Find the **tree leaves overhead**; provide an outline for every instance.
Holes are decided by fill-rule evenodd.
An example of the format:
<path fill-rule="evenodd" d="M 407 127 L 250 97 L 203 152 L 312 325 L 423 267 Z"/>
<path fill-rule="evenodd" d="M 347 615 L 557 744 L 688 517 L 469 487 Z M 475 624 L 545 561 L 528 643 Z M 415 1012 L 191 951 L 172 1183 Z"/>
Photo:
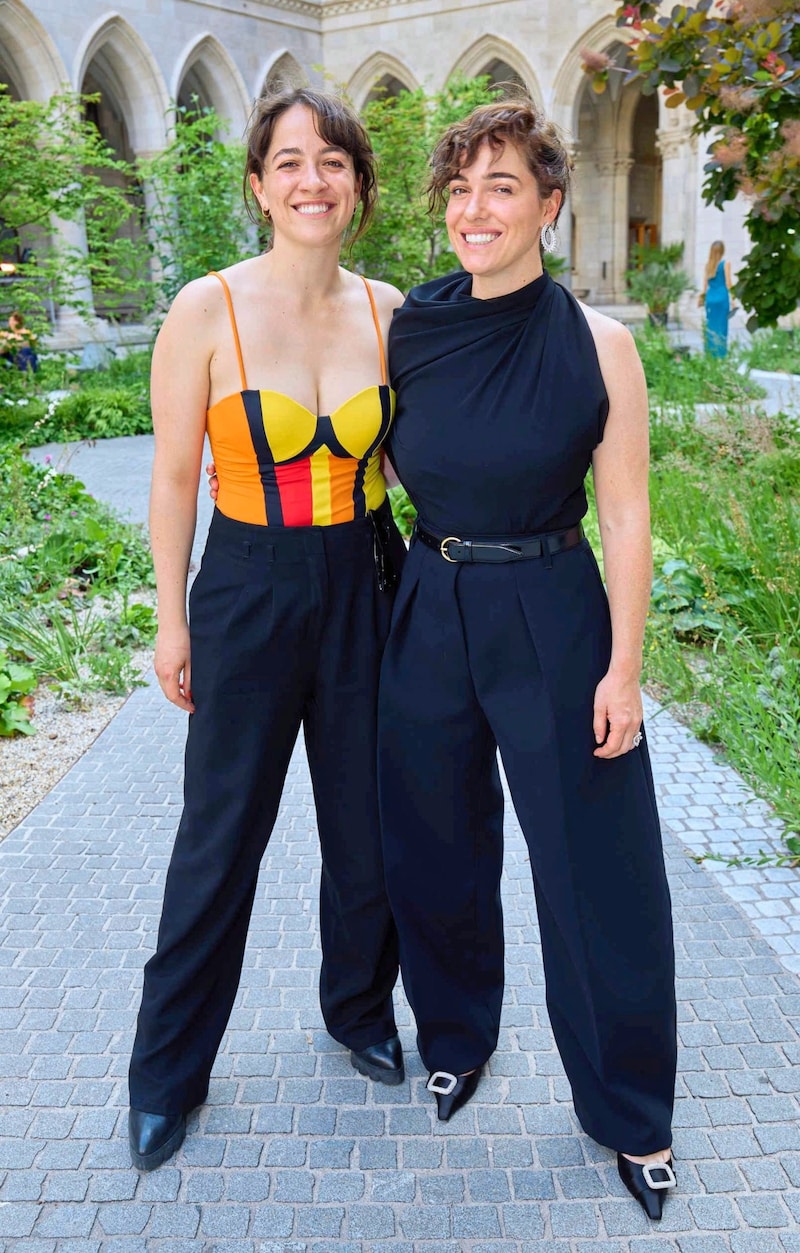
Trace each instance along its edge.
<path fill-rule="evenodd" d="M 612 72 L 622 72 L 626 82 L 638 80 L 645 95 L 664 88 L 667 108 L 684 104 L 695 116 L 694 132 L 711 137 L 705 169 L 704 200 L 721 208 L 741 192 L 749 199 L 746 223 L 753 244 L 737 275 L 736 295 L 752 316 L 748 325 L 770 325 L 800 304 L 800 15 L 795 0 L 699 0 L 695 5 L 675 5 L 666 16 L 660 3 L 619 4 L 616 10 L 617 25 L 631 32 L 628 66 L 620 71 L 609 64 L 598 70 L 587 57 L 586 70 L 591 74 L 595 90 L 603 91 Z"/>

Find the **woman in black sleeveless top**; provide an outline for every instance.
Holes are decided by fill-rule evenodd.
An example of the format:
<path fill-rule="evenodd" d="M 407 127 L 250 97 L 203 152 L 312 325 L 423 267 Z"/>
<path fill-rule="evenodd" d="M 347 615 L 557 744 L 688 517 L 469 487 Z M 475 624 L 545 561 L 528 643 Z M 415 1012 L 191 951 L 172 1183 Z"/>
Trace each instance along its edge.
<path fill-rule="evenodd" d="M 433 155 L 432 199 L 446 197 L 449 238 L 464 270 L 414 289 L 391 325 L 390 364 L 399 402 L 388 453 L 420 516 L 397 600 L 381 679 L 380 780 L 388 890 L 400 933 L 402 972 L 442 1120 L 471 1097 L 497 1041 L 504 981 L 500 894 L 503 803 L 497 765 L 498 745 L 517 813 L 528 844 L 539 916 L 550 1019 L 581 1123 L 588 1135 L 617 1151 L 620 1176 L 651 1218 L 660 1218 L 665 1191 L 675 1185 L 670 1153 L 676 1046 L 673 947 L 669 897 L 642 717 L 639 674 L 651 575 L 647 478 L 648 411 L 643 373 L 632 339 L 621 325 L 584 307 L 542 270 L 540 236 L 550 236 L 567 190 L 569 158 L 554 131 L 527 101 L 508 101 L 481 108 L 446 133 Z M 579 523 L 587 508 L 583 480 L 593 466 L 608 595 Z"/>

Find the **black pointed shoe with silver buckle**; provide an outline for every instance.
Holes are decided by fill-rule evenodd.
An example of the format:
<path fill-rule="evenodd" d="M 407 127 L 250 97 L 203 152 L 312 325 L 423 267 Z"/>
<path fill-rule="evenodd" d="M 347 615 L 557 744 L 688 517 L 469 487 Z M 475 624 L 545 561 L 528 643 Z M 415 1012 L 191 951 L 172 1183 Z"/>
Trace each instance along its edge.
<path fill-rule="evenodd" d="M 170 1115 L 155 1114 L 136 1110 L 131 1108 L 129 1112 L 129 1144 L 132 1163 L 138 1169 L 144 1171 L 153 1171 L 175 1153 L 183 1142 L 186 1132 L 186 1118 L 184 1114 Z"/>
<path fill-rule="evenodd" d="M 426 1088 L 435 1094 L 439 1121 L 448 1121 L 452 1115 L 469 1101 L 477 1089 L 482 1073 L 482 1066 L 464 1075 L 457 1075 L 439 1070 L 430 1073 Z"/>
<path fill-rule="evenodd" d="M 618 1152 L 617 1159 L 619 1176 L 633 1197 L 637 1200 L 651 1220 L 661 1220 L 666 1192 L 678 1187 L 671 1157 L 664 1163 L 636 1164 Z"/>
<path fill-rule="evenodd" d="M 402 1083 L 405 1077 L 402 1049 L 399 1038 L 396 1034 L 386 1040 L 361 1050 L 351 1050 L 350 1057 L 352 1066 L 361 1074 L 381 1083 L 392 1086 Z"/>

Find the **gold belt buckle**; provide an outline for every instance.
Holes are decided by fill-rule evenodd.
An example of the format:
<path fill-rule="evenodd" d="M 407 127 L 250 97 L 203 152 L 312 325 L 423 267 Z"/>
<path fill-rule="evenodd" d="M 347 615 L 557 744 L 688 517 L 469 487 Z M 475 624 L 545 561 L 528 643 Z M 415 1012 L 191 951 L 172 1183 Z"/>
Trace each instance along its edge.
<path fill-rule="evenodd" d="M 444 559 L 451 563 L 456 564 L 456 560 L 449 556 L 446 550 L 446 546 L 451 542 L 458 543 L 462 542 L 459 537 L 450 536 L 442 539 L 440 546 L 440 552 Z"/>

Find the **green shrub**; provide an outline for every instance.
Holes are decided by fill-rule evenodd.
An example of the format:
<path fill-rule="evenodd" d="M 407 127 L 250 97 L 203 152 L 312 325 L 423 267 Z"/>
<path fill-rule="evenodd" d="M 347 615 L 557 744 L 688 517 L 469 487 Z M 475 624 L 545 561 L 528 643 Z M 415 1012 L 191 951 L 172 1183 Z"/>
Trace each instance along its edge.
<path fill-rule="evenodd" d="M 757 330 L 753 336 L 751 344 L 745 352 L 746 359 L 751 368 L 768 371 L 783 371 L 800 375 L 800 332 L 798 328 L 783 329 L 774 327 L 768 330 Z"/>
<path fill-rule="evenodd" d="M 5 486 L 0 498 L 0 645 L 11 662 L 25 666 L 36 678 L 52 682 L 64 698 L 76 701 L 88 690 L 128 691 L 136 678 L 131 667 L 131 650 L 149 643 L 155 631 L 155 613 L 149 606 L 132 602 L 131 593 L 154 585 L 151 559 L 140 528 L 118 521 L 108 509 L 94 500 L 74 477 L 28 462 L 17 447 L 0 447 L 0 480 Z"/>
<path fill-rule="evenodd" d="M 34 396 L 20 396 L 14 399 L 4 392 L 0 400 L 0 442 L 22 441 L 27 442 L 27 437 L 36 424 L 45 418 L 47 405 L 44 400 Z"/>
<path fill-rule="evenodd" d="M 683 242 L 660 245 L 636 244 L 632 251 L 632 266 L 625 274 L 629 294 L 632 300 L 645 304 L 652 318 L 662 320 L 665 325 L 669 308 L 686 291 L 692 288 L 691 279 L 681 265 L 684 252 Z"/>
<path fill-rule="evenodd" d="M 794 451 L 783 449 L 771 453 L 763 454 L 754 460 L 751 467 L 753 475 L 764 478 L 776 492 L 800 496 L 800 449 Z"/>
<path fill-rule="evenodd" d="M 82 371 L 80 377 L 80 385 L 83 390 L 104 390 L 116 388 L 132 388 L 145 395 L 148 393 L 152 352 L 148 350 L 139 350 L 113 357 L 106 367 Z"/>
<path fill-rule="evenodd" d="M 81 439 L 91 439 L 142 434 L 152 432 L 152 426 L 148 395 L 137 387 L 110 387 L 95 384 L 62 398 L 35 433 L 35 443 L 66 442 Z"/>
<path fill-rule="evenodd" d="M 772 805 L 788 827 L 786 859 L 791 865 L 800 853 L 797 816 L 800 811 L 800 758 L 797 729 L 800 724 L 800 429 L 786 414 L 769 418 L 737 406 L 706 425 L 665 406 L 652 423 L 654 457 L 650 483 L 653 527 L 661 557 L 657 560 L 645 649 L 644 675 L 659 700 L 678 702 L 697 734 L 722 747 L 733 764 Z"/>
<path fill-rule="evenodd" d="M 34 673 L 29 667 L 10 660 L 5 653 L 0 652 L 0 736 L 9 736 L 17 734 L 30 734 L 34 731 L 30 721 L 31 712 L 30 707 L 31 702 L 30 695 L 35 689 L 37 680 Z"/>
<path fill-rule="evenodd" d="M 388 494 L 394 518 L 400 532 L 406 539 L 410 537 L 416 515 L 416 511 L 404 489 L 400 486 L 396 486 L 389 489 Z"/>
<path fill-rule="evenodd" d="M 671 410 L 682 407 L 693 408 L 699 404 L 737 404 L 748 405 L 752 398 L 764 393 L 737 370 L 738 361 L 734 354 L 722 359 L 709 358 L 704 354 L 674 346 L 664 331 L 658 327 L 646 326 L 636 330 L 635 339 L 645 372 L 652 407 L 658 408 L 667 405 Z"/>

